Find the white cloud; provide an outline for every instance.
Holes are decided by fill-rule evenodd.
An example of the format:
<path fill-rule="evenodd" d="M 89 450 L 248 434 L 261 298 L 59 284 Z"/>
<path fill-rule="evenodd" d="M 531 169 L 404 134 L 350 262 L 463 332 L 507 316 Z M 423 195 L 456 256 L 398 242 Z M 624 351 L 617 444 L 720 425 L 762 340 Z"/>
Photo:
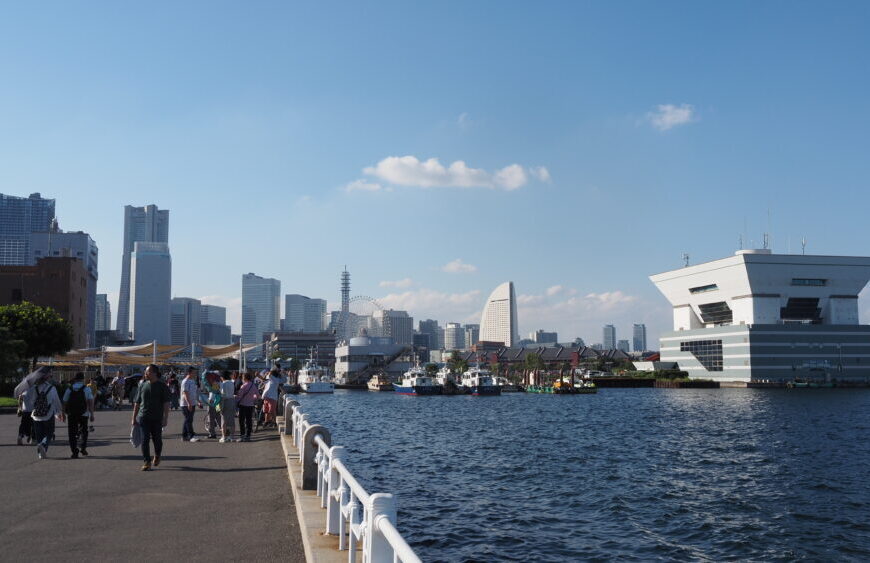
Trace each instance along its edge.
<path fill-rule="evenodd" d="M 441 268 L 443 272 L 452 273 L 471 273 L 477 271 L 477 267 L 473 265 L 465 263 L 459 258 L 458 258 L 446 264 Z"/>
<path fill-rule="evenodd" d="M 478 188 L 499 189 L 510 191 L 518 189 L 528 184 L 530 177 L 543 182 L 550 182 L 550 176 L 545 166 L 527 169 L 518 164 L 511 164 L 491 173 L 483 169 L 469 167 L 463 160 L 457 160 L 445 167 L 436 157 L 423 161 L 411 155 L 407 156 L 391 156 L 383 159 L 374 166 L 364 167 L 363 173 L 387 184 L 398 186 L 429 188 Z M 357 180 L 345 186 L 347 191 L 372 191 L 389 190 L 380 183 L 372 183 L 365 180 Z"/>
<path fill-rule="evenodd" d="M 677 126 L 683 125 L 697 120 L 697 116 L 694 106 L 687 104 L 683 104 L 679 106 L 671 104 L 663 104 L 657 106 L 656 111 L 647 113 L 647 118 L 654 127 L 661 131 L 665 131 Z"/>
<path fill-rule="evenodd" d="M 390 308 L 408 311 L 415 319 L 432 318 L 439 319 L 442 323 L 472 319 L 479 319 L 479 312 L 475 317 L 475 311 L 479 311 L 482 299 L 481 293 L 478 289 L 462 293 L 447 293 L 425 288 L 397 293 L 391 293 L 377 300 L 384 308 Z"/>
<path fill-rule="evenodd" d="M 345 191 L 350 192 L 356 191 L 371 192 L 376 192 L 381 191 L 385 188 L 377 183 L 368 182 L 362 179 L 358 179 L 348 184 L 344 187 Z"/>
<path fill-rule="evenodd" d="M 463 112 L 458 116 L 457 120 L 457 124 L 459 128 L 464 130 L 467 129 L 471 122 L 468 112 Z"/>
<path fill-rule="evenodd" d="M 392 287 L 400 289 L 412 287 L 414 281 L 410 278 L 404 278 L 404 279 L 393 281 L 381 281 L 378 286 L 385 288 Z"/>
<path fill-rule="evenodd" d="M 563 287 L 562 285 L 556 285 L 549 287 L 546 291 L 546 295 L 550 297 L 554 296 L 562 292 L 564 288 Z"/>

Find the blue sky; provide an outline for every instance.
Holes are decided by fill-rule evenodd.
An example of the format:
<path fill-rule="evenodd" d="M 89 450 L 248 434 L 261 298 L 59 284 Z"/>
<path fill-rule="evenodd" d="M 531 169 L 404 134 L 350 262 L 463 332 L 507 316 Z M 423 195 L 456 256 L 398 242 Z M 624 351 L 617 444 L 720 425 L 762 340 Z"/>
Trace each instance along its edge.
<path fill-rule="evenodd" d="M 768 229 L 775 252 L 798 251 L 803 236 L 811 253 L 867 255 L 870 104 L 868 3 L 560 2 L 320 3 L 125 3 L 7 3 L 0 12 L 0 192 L 22 196 L 37 191 L 55 199 L 62 229 L 89 231 L 101 248 L 100 289 L 116 299 L 120 276 L 122 206 L 153 203 L 170 210 L 174 294 L 231 306 L 230 318 L 237 322 L 243 272 L 282 279 L 282 291 L 338 300 L 338 277 L 344 263 L 352 273 L 353 291 L 440 321 L 475 321 L 489 292 L 502 281 L 513 280 L 520 295 L 520 330 L 557 329 L 562 337 L 601 341 L 601 324 L 616 323 L 619 338 L 630 338 L 631 322 L 647 322 L 651 338 L 670 327 L 670 309 L 646 276 L 679 266 L 684 251 L 697 263 L 736 251 L 741 233 L 757 247 Z"/>

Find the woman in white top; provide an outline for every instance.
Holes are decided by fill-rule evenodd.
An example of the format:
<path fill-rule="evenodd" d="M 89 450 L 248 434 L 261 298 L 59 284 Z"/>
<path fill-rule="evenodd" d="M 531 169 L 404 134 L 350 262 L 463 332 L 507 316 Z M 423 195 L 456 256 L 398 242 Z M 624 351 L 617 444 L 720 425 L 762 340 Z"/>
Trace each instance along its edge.
<path fill-rule="evenodd" d="M 228 371 L 224 371 L 221 376 L 221 407 L 222 437 L 220 443 L 232 442 L 235 428 L 235 386 Z"/>

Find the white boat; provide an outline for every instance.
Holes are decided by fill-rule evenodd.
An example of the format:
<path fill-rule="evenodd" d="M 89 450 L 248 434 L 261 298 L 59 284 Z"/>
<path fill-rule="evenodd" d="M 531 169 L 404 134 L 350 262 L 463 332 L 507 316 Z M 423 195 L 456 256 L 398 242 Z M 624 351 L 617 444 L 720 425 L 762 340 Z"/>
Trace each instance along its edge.
<path fill-rule="evenodd" d="M 500 388 L 502 393 L 509 392 L 518 392 L 522 389 L 517 385 L 510 383 L 505 377 L 501 376 L 494 377 L 495 382 Z"/>
<path fill-rule="evenodd" d="M 408 395 L 440 395 L 442 390 L 441 386 L 437 384 L 433 378 L 427 374 L 426 370 L 418 365 L 416 365 L 404 373 L 400 384 L 393 384 L 395 389 L 396 393 Z"/>
<path fill-rule="evenodd" d="M 490 371 L 486 369 L 475 366 L 468 369 L 462 376 L 462 384 L 471 395 L 501 395 L 501 389 L 494 380 Z"/>
<path fill-rule="evenodd" d="M 461 384 L 459 376 L 453 373 L 449 367 L 445 365 L 444 367 L 440 368 L 436 374 L 435 381 L 437 384 L 441 386 L 443 395 L 461 395 L 466 394 L 466 390 Z"/>
<path fill-rule="evenodd" d="M 393 391 L 393 384 L 389 376 L 383 373 L 379 373 L 370 378 L 367 384 L 367 388 L 372 391 Z"/>
<path fill-rule="evenodd" d="M 316 360 L 312 359 L 307 362 L 298 372 L 298 383 L 302 391 L 308 393 L 334 393 L 334 383 L 330 377 L 327 368 L 322 367 L 317 364 Z"/>

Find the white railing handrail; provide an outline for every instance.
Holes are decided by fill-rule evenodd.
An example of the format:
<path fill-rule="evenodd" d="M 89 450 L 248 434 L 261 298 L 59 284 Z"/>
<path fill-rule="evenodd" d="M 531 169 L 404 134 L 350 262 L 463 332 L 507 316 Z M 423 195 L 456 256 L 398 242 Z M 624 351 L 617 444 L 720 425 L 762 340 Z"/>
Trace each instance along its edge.
<path fill-rule="evenodd" d="M 370 493 L 358 482 L 344 462 L 345 450 L 342 446 L 332 446 L 329 431 L 321 426 L 309 421 L 309 415 L 303 413 L 300 406 L 290 398 L 286 396 L 284 406 L 285 421 L 284 434 L 292 434 L 292 441 L 299 454 L 299 461 L 302 466 L 302 489 L 315 490 L 326 515 L 325 534 L 339 537 L 339 550 L 348 550 L 348 562 L 354 563 L 358 544 L 362 544 L 363 563 L 387 563 L 391 562 L 418 563 L 422 562 L 396 527 L 396 500 L 394 495 L 387 493 Z"/>

